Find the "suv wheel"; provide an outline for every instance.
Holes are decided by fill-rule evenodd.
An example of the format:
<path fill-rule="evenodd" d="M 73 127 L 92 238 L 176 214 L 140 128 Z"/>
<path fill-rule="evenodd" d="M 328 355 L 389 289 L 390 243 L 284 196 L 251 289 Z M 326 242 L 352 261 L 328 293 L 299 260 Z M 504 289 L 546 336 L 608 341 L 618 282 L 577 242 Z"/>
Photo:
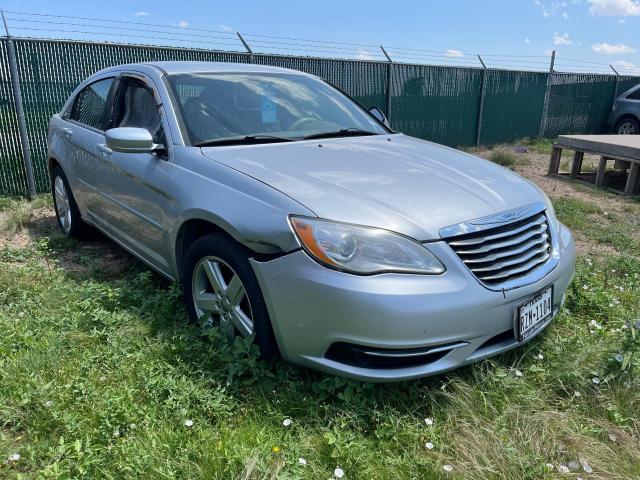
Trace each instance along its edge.
<path fill-rule="evenodd" d="M 241 246 L 223 234 L 209 234 L 198 239 L 189 248 L 186 256 L 183 287 L 185 300 L 191 321 L 207 325 L 218 325 L 222 334 L 232 341 L 238 333 L 244 337 L 252 337 L 260 349 L 262 356 L 267 358 L 273 356 L 277 350 L 276 344 L 270 320 L 260 287 L 249 262 L 248 252 Z"/>
<path fill-rule="evenodd" d="M 64 234 L 70 237 L 79 237 L 85 228 L 78 208 L 70 188 L 66 177 L 61 167 L 57 166 L 52 171 L 51 180 L 53 200 L 58 224 Z"/>
<path fill-rule="evenodd" d="M 622 135 L 633 135 L 640 134 L 640 126 L 637 120 L 632 118 L 623 118 L 616 126 L 616 133 Z"/>

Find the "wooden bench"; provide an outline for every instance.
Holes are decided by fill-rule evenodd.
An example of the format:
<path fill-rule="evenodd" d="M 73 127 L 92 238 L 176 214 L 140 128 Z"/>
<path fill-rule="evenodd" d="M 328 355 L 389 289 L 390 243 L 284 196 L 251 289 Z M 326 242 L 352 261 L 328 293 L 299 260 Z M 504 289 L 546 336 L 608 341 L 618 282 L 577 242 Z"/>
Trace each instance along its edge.
<path fill-rule="evenodd" d="M 624 191 L 627 196 L 638 193 L 640 181 L 640 135 L 560 135 L 552 149 L 548 173 L 550 175 L 559 175 L 560 162 L 563 149 L 574 150 L 574 155 L 569 176 L 574 179 L 578 177 L 581 171 L 584 154 L 587 153 L 601 156 L 594 185 L 601 187 L 605 184 L 606 167 L 609 160 L 615 160 L 617 169 L 623 171 L 628 170 Z"/>

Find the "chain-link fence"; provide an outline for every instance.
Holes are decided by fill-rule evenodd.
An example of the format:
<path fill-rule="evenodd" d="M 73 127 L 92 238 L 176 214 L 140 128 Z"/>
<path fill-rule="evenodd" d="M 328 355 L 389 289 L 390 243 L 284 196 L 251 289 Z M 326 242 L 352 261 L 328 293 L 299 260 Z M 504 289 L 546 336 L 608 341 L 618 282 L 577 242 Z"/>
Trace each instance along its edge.
<path fill-rule="evenodd" d="M 615 96 L 640 81 L 638 77 L 617 77 L 613 75 L 549 73 L 464 67 L 434 66 L 367 60 L 350 60 L 247 53 L 106 43 L 14 38 L 17 74 L 21 87 L 28 138 L 31 149 L 36 191 L 46 191 L 49 187 L 46 165 L 46 132 L 49 118 L 59 110 L 75 86 L 91 74 L 105 67 L 126 63 L 159 60 L 174 60 L 246 62 L 291 68 L 319 76 L 340 88 L 368 107 L 377 106 L 388 113 L 392 127 L 407 134 L 451 146 L 462 146 L 480 143 L 489 145 L 542 134 L 549 136 L 565 133 L 600 133 L 605 131 L 607 116 Z M 6 39 L 0 39 L 0 194 L 23 194 L 28 191 L 10 71 Z M 548 101 L 545 132 L 540 132 L 546 97 Z"/>

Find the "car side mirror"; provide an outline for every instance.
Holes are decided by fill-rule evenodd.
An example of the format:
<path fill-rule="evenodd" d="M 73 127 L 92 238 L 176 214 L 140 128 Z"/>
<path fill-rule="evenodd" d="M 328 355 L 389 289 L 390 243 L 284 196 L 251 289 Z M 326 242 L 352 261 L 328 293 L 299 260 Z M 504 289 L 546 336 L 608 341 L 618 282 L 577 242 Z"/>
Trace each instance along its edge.
<path fill-rule="evenodd" d="M 377 107 L 373 106 L 375 107 L 370 108 L 369 112 L 377 119 L 382 123 L 387 126 L 389 126 L 389 123 L 387 118 L 383 112 Z"/>
<path fill-rule="evenodd" d="M 108 148 L 116 152 L 127 153 L 149 153 L 163 148 L 162 146 L 154 143 L 152 135 L 147 129 L 134 127 L 118 127 L 106 131 L 106 144 Z"/>

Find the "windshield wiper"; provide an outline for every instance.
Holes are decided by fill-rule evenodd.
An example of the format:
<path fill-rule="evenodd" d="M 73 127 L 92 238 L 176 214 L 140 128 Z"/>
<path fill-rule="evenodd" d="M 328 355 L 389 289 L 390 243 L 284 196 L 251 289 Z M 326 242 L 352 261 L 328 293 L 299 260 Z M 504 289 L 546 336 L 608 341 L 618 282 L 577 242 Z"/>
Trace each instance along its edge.
<path fill-rule="evenodd" d="M 310 139 L 329 138 L 344 137 L 359 136 L 378 135 L 378 133 L 360 129 L 353 127 L 349 127 L 351 128 L 346 128 L 335 131 L 324 132 L 313 134 L 307 135 L 302 138 L 306 140 Z"/>
<path fill-rule="evenodd" d="M 257 135 L 253 135 L 239 136 L 215 139 L 205 141 L 194 144 L 197 147 L 217 146 L 234 145 L 246 145 L 257 144 L 272 143 L 287 142 L 294 141 L 290 138 L 261 134 Z"/>

